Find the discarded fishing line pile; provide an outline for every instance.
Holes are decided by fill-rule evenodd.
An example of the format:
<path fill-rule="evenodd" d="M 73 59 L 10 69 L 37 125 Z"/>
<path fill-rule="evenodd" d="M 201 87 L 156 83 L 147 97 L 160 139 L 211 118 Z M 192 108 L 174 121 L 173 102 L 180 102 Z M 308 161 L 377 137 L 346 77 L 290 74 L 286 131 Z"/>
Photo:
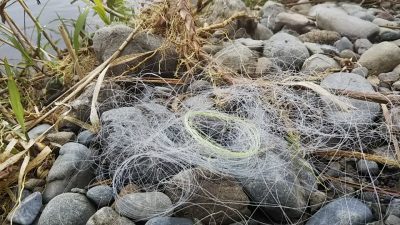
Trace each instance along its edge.
<path fill-rule="evenodd" d="M 351 107 L 345 109 L 338 106 L 350 103 L 347 98 L 333 99 L 329 95 L 323 96 L 314 90 L 296 88 L 291 85 L 271 83 L 259 80 L 239 82 L 231 86 L 213 87 L 205 82 L 198 81 L 189 87 L 187 93 L 176 94 L 173 89 L 144 86 L 136 100 L 121 107 L 104 112 L 101 117 L 102 127 L 99 137 L 98 155 L 96 159 L 99 165 L 98 175 L 101 180 L 111 179 L 115 193 L 119 193 L 130 184 L 134 184 L 141 191 L 164 192 L 173 202 L 162 210 L 155 210 L 154 214 L 166 215 L 171 213 L 198 218 L 206 224 L 240 220 L 249 216 L 256 210 L 261 210 L 275 220 L 294 222 L 298 220 L 305 214 L 310 196 L 316 192 L 319 183 L 318 172 L 313 167 L 308 152 L 329 147 L 333 149 L 365 148 L 366 139 L 372 144 L 387 139 L 382 121 L 372 121 L 367 124 L 358 123 L 356 118 L 362 117 L 362 112 L 354 112 Z M 334 119 L 339 113 L 348 113 L 349 117 L 346 122 Z M 117 204 L 117 208 L 125 208 Z"/>

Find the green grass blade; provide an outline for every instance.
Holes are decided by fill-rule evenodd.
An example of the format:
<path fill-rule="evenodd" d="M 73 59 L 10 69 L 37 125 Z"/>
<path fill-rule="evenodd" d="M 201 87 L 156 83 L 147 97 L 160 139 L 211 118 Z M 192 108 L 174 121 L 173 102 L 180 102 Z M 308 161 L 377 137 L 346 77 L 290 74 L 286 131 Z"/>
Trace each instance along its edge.
<path fill-rule="evenodd" d="M 8 79 L 7 84 L 9 95 L 9 100 L 17 121 L 21 127 L 22 131 L 22 132 L 26 134 L 26 129 L 24 117 L 24 109 L 21 102 L 21 99 L 19 90 L 14 79 L 14 73 L 11 68 L 6 58 L 4 60 L 4 65 L 5 69 Z"/>
<path fill-rule="evenodd" d="M 109 17 L 107 16 L 107 12 L 106 12 L 103 4 L 101 0 L 94 0 L 95 6 L 93 6 L 94 11 L 96 12 L 105 24 L 109 25 L 111 23 Z"/>
<path fill-rule="evenodd" d="M 84 29 L 86 24 L 86 20 L 89 12 L 89 9 L 85 9 L 85 11 L 84 12 L 80 14 L 75 24 L 74 32 L 73 37 L 73 46 L 75 50 L 76 54 L 78 54 L 78 52 L 80 45 L 79 38 L 80 34 Z"/>

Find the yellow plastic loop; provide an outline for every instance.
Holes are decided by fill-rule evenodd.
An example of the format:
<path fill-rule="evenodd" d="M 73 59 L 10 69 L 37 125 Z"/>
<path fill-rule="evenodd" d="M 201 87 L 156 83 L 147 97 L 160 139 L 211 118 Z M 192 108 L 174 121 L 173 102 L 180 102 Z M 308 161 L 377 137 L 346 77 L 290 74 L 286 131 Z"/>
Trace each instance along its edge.
<path fill-rule="evenodd" d="M 213 155 L 217 154 L 217 155 L 228 158 L 246 158 L 254 155 L 258 153 L 260 149 L 261 141 L 260 135 L 256 126 L 249 121 L 243 119 L 236 116 L 231 115 L 214 111 L 190 111 L 185 114 L 184 119 L 184 125 L 186 129 L 193 138 L 209 150 L 208 154 Z M 250 142 L 250 146 L 248 150 L 238 152 L 225 148 L 221 145 L 210 139 L 205 139 L 195 127 L 193 123 L 193 118 L 198 117 L 196 116 L 200 116 L 208 118 L 217 119 L 230 123 L 234 122 L 236 124 L 241 127 L 243 127 L 242 132 L 248 132 L 247 135 L 251 138 Z"/>

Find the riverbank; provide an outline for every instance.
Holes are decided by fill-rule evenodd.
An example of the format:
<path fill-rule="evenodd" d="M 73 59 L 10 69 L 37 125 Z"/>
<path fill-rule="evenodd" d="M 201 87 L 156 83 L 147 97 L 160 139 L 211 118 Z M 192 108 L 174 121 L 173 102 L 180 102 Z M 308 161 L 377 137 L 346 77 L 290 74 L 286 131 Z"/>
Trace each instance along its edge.
<path fill-rule="evenodd" d="M 16 132 L 2 136 L 8 150 L 8 161 L 0 161 L 1 165 L 9 165 L 0 171 L 7 183 L 2 196 L 12 203 L 12 192 L 16 206 L 3 223 L 51 225 L 56 224 L 247 224 L 386 224 L 399 224 L 399 165 L 400 43 L 400 5 L 390 1 L 357 3 L 345 2 L 310 3 L 302 0 L 298 2 L 282 2 L 267 1 L 264 5 L 248 7 L 240 0 L 199 1 L 195 4 L 180 0 L 150 6 L 134 17 L 116 22 L 97 30 L 77 52 L 71 49 L 62 52 L 56 69 L 43 71 L 64 71 L 61 82 L 52 95 L 42 96 L 44 104 L 27 121 L 29 142 Z M 15 201 L 17 195 L 22 202 Z"/>

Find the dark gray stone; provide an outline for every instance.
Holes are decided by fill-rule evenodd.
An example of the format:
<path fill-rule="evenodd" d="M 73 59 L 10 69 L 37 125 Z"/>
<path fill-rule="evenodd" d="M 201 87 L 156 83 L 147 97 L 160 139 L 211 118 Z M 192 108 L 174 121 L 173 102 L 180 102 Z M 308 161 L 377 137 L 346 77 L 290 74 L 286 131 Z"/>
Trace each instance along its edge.
<path fill-rule="evenodd" d="M 155 217 L 146 222 L 146 224 L 144 225 L 192 225 L 195 223 L 190 219 L 186 218 L 172 217 Z"/>
<path fill-rule="evenodd" d="M 380 73 L 384 73 L 392 71 L 396 66 L 400 64 L 400 48 L 394 44 L 390 42 L 382 42 L 377 44 L 370 48 L 364 53 L 361 56 L 358 63 L 367 68 L 368 68 L 370 75 L 379 75 Z"/>
<path fill-rule="evenodd" d="M 128 219 L 128 218 L 121 216 L 110 207 L 104 207 L 100 209 L 94 214 L 94 215 L 90 217 L 86 224 L 87 225 L 134 225 L 136 224 Z"/>
<path fill-rule="evenodd" d="M 91 204 L 89 200 L 83 195 L 75 193 L 64 193 L 59 195 L 54 198 L 47 204 L 42 213 L 38 221 L 38 225 L 61 225 L 59 224 L 68 225 L 85 225 L 89 219 L 96 211 L 95 207 Z"/>
<path fill-rule="evenodd" d="M 90 146 L 90 145 L 94 139 L 96 135 L 92 132 L 88 130 L 83 130 L 85 131 L 80 132 L 77 137 L 77 142 L 86 146 Z"/>
<path fill-rule="evenodd" d="M 400 39 L 400 31 L 388 28 L 380 27 L 380 30 L 379 35 L 377 39 L 381 42 L 386 41 L 392 41 Z"/>
<path fill-rule="evenodd" d="M 234 42 L 215 54 L 214 57 L 215 61 L 220 64 L 225 66 L 230 69 L 234 72 L 244 73 L 248 73 L 249 67 L 254 65 L 256 61 L 256 55 L 254 52 L 244 45 L 238 42 Z"/>
<path fill-rule="evenodd" d="M 35 126 L 35 127 L 28 131 L 28 137 L 31 139 L 35 139 L 48 130 L 48 129 L 52 126 L 48 124 L 42 124 Z"/>
<path fill-rule="evenodd" d="M 117 24 L 101 28 L 96 31 L 93 37 L 93 47 L 98 59 L 102 62 L 108 59 L 119 47 L 123 43 L 133 30 L 133 29 L 125 25 Z M 144 72 L 156 72 L 171 73 L 175 72 L 178 62 L 178 57 L 174 47 L 171 44 L 163 50 L 156 53 L 132 72 L 133 73 L 137 71 Z M 138 32 L 124 49 L 120 55 L 121 56 L 132 54 L 144 53 L 158 49 L 167 42 L 162 37 L 152 34 L 144 32 Z M 116 74 L 120 74 L 128 68 L 136 65 L 148 56 L 146 55 L 130 62 L 127 64 L 120 65 L 113 68 L 112 71 Z M 164 55 L 168 55 L 168 57 L 164 57 Z"/>
<path fill-rule="evenodd" d="M 39 214 L 40 210 L 42 206 L 42 196 L 40 192 L 35 192 L 30 195 L 23 200 L 22 201 L 20 205 L 8 215 L 7 219 L 12 222 L 15 223 L 23 225 L 27 225 L 32 224 L 35 219 Z"/>
<path fill-rule="evenodd" d="M 348 38 L 344 37 L 343 36 L 340 40 L 336 41 L 334 45 L 340 52 L 346 49 L 353 50 L 353 44 Z"/>
<path fill-rule="evenodd" d="M 140 220 L 145 220 L 155 216 L 161 213 L 164 213 L 172 209 L 172 202 L 168 196 L 160 192 L 147 192 L 143 193 L 134 193 L 128 194 L 116 199 L 115 206 L 116 211 L 123 216 L 135 220 L 135 221 Z"/>
<path fill-rule="evenodd" d="M 99 185 L 101 186 L 96 186 L 91 188 L 87 191 L 86 196 L 92 201 L 99 207 L 107 206 L 107 205 L 111 204 L 114 199 L 113 189 L 110 187 L 106 185 Z"/>
<path fill-rule="evenodd" d="M 362 159 L 357 162 L 357 169 L 360 174 L 365 175 L 375 175 L 379 174 L 380 170 L 378 165 L 376 162 L 372 161 L 364 160 Z"/>
<path fill-rule="evenodd" d="M 300 69 L 304 62 L 309 56 L 309 53 L 307 48 L 298 38 L 293 36 L 286 33 L 277 33 L 269 39 L 270 40 L 265 41 L 263 55 L 266 57 L 271 59 L 274 63 L 282 68 L 282 69 L 287 70 Z"/>
<path fill-rule="evenodd" d="M 373 220 L 373 216 L 371 210 L 363 203 L 357 199 L 353 198 L 341 198 L 337 199 L 323 207 L 316 213 L 310 218 L 306 225 L 315 225 L 338 224 L 342 224 L 363 225 Z"/>
<path fill-rule="evenodd" d="M 58 157 L 50 170 L 46 180 L 47 182 L 43 195 L 44 201 L 47 202 L 56 196 L 64 192 L 68 192 L 73 188 L 84 188 L 91 181 L 94 176 L 92 167 L 91 156 L 91 151 L 85 146 L 78 143 L 67 143 L 61 147 Z"/>

